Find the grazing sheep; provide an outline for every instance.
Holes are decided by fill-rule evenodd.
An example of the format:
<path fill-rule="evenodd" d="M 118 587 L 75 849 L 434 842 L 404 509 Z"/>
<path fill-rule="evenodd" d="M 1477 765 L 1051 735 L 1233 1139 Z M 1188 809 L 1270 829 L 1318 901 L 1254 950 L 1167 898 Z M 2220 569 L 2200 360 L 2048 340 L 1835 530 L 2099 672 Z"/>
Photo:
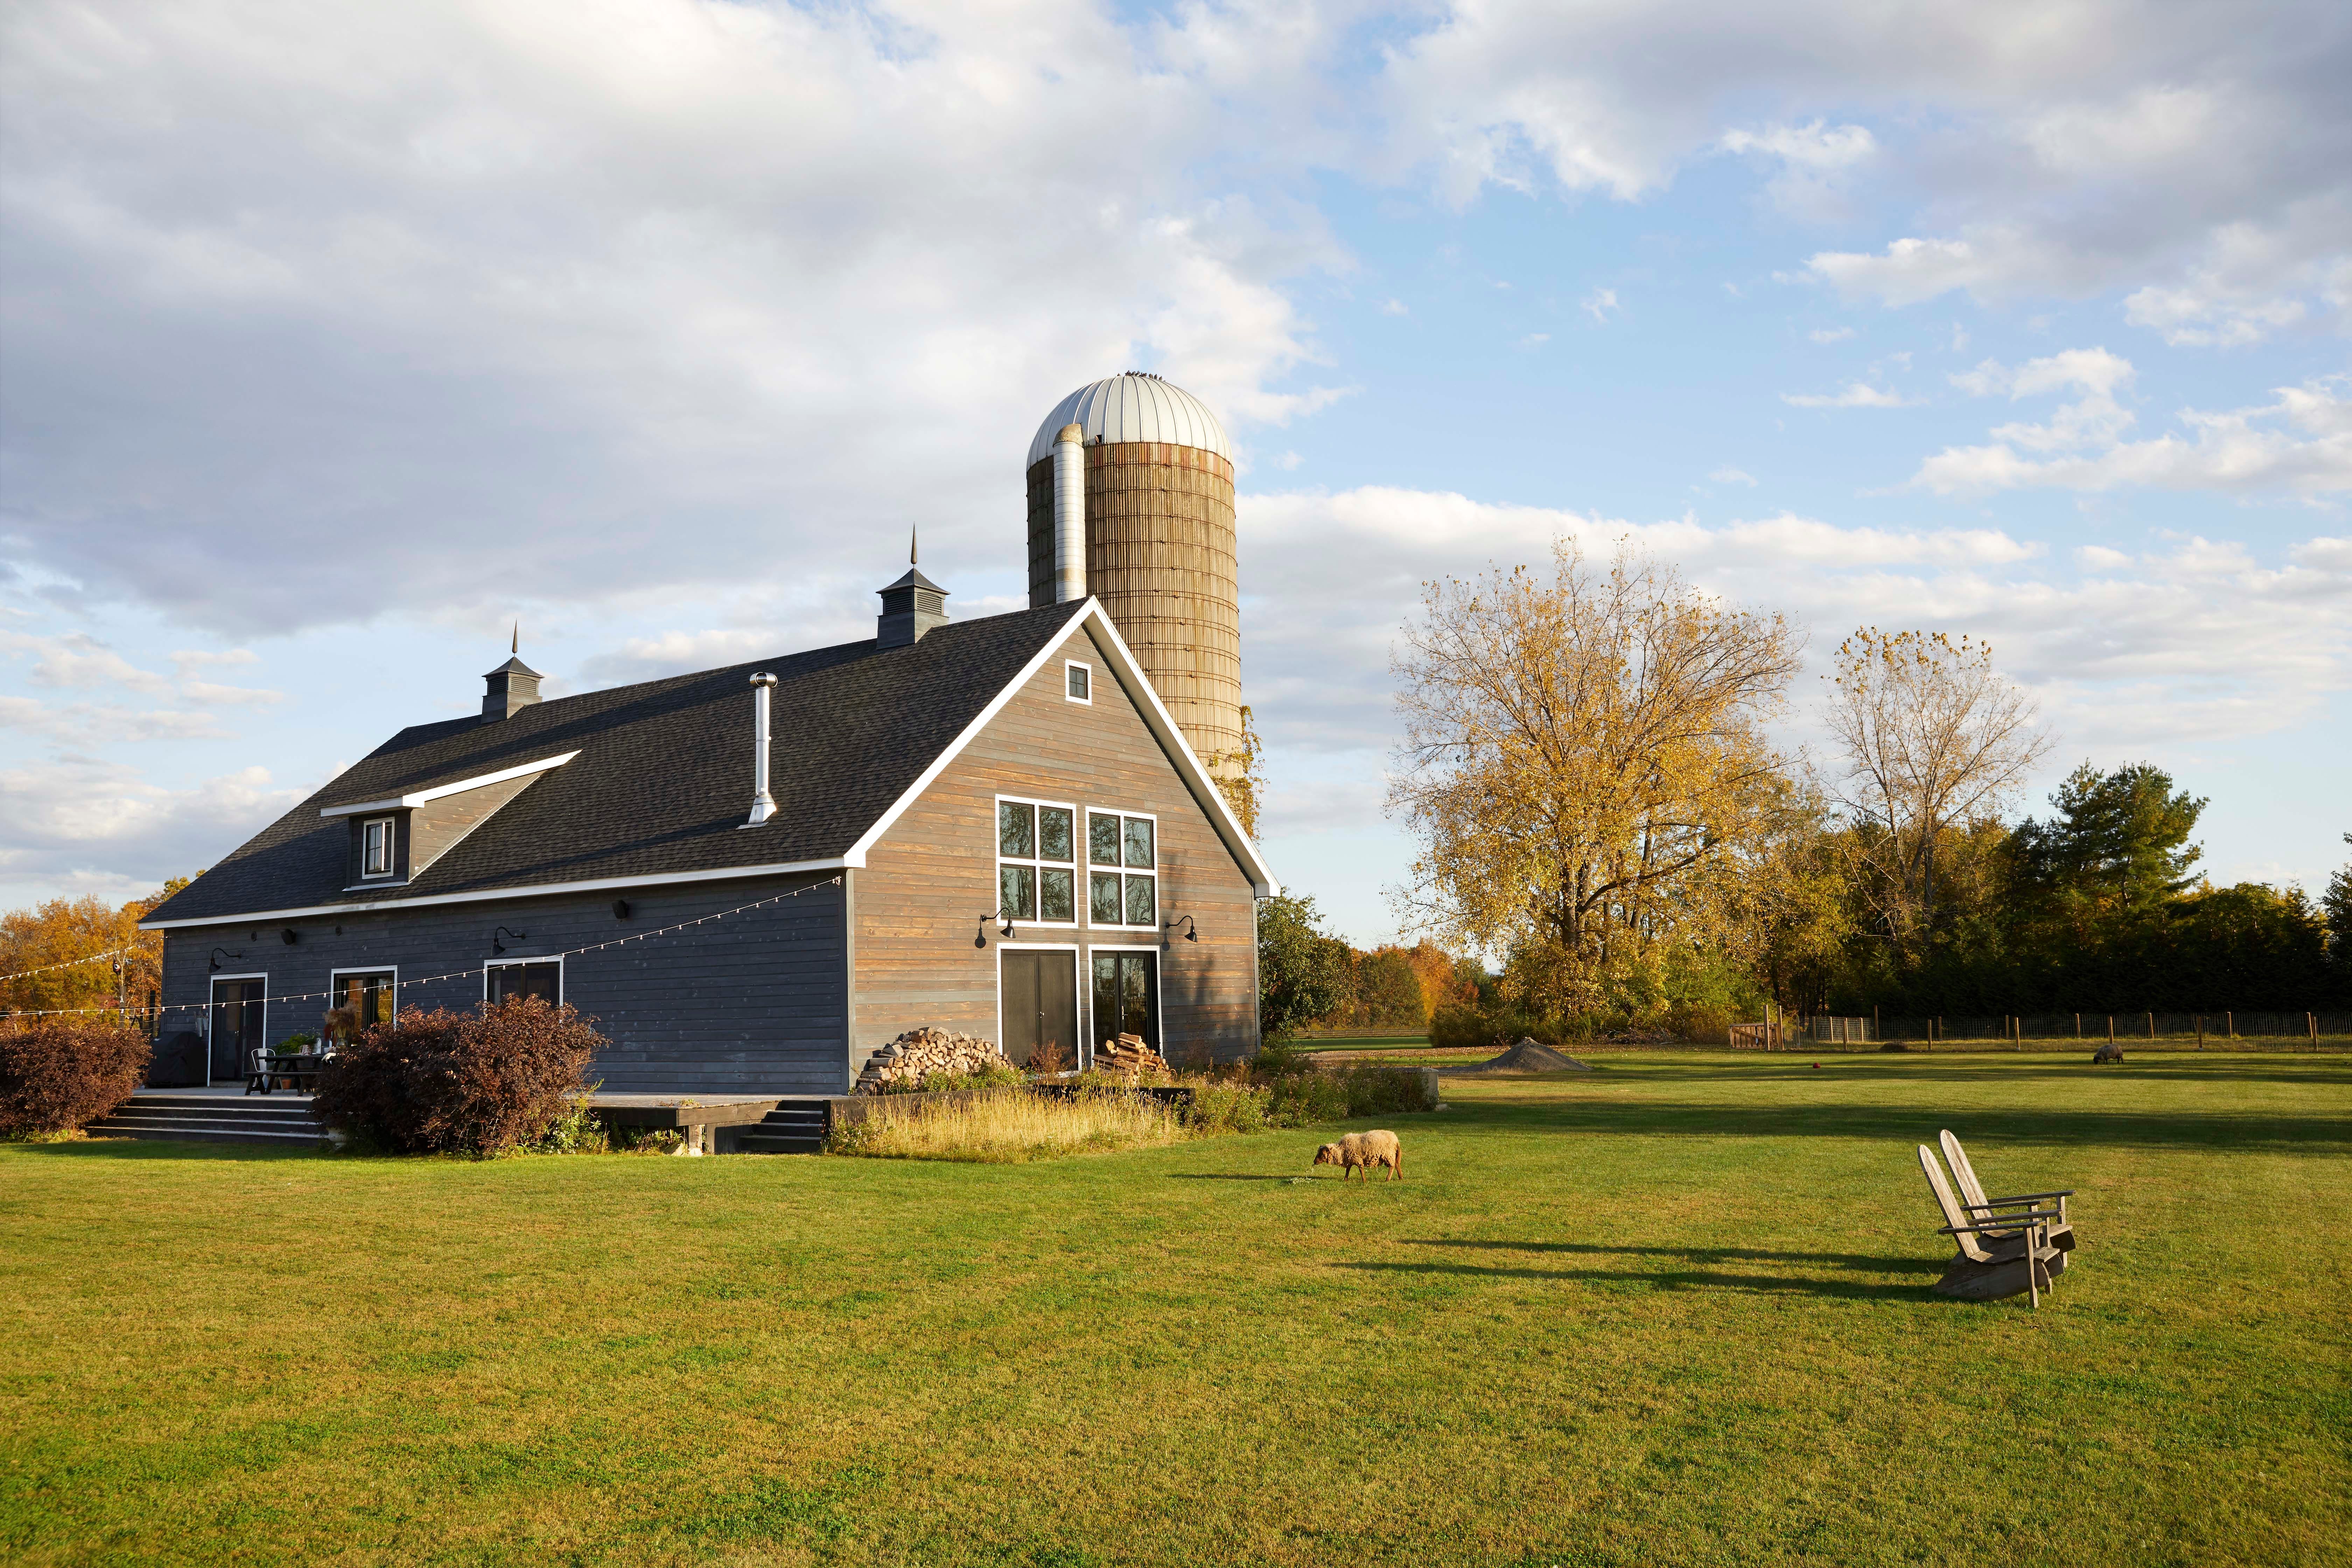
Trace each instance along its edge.
<path fill-rule="evenodd" d="M 1395 1134 L 1384 1130 L 1345 1135 L 1341 1140 L 1319 1146 L 1313 1162 L 1314 1165 L 1335 1164 L 1342 1167 L 1343 1182 L 1358 1170 L 1363 1171 L 1368 1181 L 1370 1169 L 1378 1165 L 1388 1168 L 1391 1181 L 1402 1178 L 1402 1147 Z"/>

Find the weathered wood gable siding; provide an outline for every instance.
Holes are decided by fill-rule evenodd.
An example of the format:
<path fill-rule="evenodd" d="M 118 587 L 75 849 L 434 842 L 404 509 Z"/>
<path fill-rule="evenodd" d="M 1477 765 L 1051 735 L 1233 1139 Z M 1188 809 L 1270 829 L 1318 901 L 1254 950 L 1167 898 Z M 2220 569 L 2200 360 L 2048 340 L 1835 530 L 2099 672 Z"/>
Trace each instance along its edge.
<path fill-rule="evenodd" d="M 417 877 L 506 804 L 540 781 L 544 773 L 530 773 L 433 801 L 415 810 L 410 831 L 409 876 Z"/>
<path fill-rule="evenodd" d="M 508 960 L 548 955 L 715 914 L 802 886 L 810 889 L 786 901 L 647 940 L 564 958 L 563 995 L 612 1042 L 589 1072 L 610 1091 L 839 1093 L 845 1089 L 842 895 L 829 877 L 799 877 L 626 889 L 628 918 L 615 918 L 613 891 L 502 900 L 295 920 L 299 943 L 287 946 L 278 932 L 289 922 L 230 922 L 167 932 L 163 988 L 166 1003 L 202 1003 L 210 997 L 208 958 L 215 944 L 244 957 L 223 960 L 223 973 L 267 973 L 269 996 L 327 992 L 331 970 L 396 967 L 402 983 L 450 973 L 453 978 L 400 989 L 401 1007 L 469 1009 L 480 1005 L 495 928 L 528 933 L 502 938 Z M 328 1001 L 323 997 L 268 1005 L 265 1035 L 272 1044 L 296 1032 L 316 1033 Z M 167 1014 L 165 1030 L 197 1027 L 198 1011 Z"/>
<path fill-rule="evenodd" d="M 982 915 L 997 907 L 995 804 L 999 795 L 1158 816 L 1161 919 L 1193 915 L 1200 941 L 1176 940 L 1160 962 L 1165 1046 L 1179 1058 L 1197 1043 L 1228 1060 L 1257 1047 L 1254 888 L 1152 735 L 1089 629 L 1080 628 L 869 851 L 866 868 L 856 874 L 854 1064 L 905 1029 L 929 1024 L 998 1038 L 998 954 L 1002 940 L 992 923 L 985 950 L 973 945 Z M 1018 924 L 1013 945 L 1157 946 L 1160 931 L 1087 927 L 1082 858 L 1077 931 Z M 1073 658 L 1092 665 L 1093 703 L 1071 703 L 1065 697 L 1065 662 Z"/>

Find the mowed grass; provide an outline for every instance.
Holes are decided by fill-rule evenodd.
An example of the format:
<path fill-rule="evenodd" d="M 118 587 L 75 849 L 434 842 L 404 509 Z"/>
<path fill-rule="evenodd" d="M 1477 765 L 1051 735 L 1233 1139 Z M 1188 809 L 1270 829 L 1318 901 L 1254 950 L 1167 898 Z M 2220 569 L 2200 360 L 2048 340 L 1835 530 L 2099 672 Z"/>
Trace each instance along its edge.
<path fill-rule="evenodd" d="M 2171 1056 L 2103 1069 L 2045 1057 L 1792 1057 L 1612 1054 L 1601 1072 L 1547 1080 L 1448 1080 L 1448 1111 L 1398 1119 L 1407 1180 L 1350 1187 L 1308 1163 L 1323 1128 L 1014 1166 L 778 1157 L 384 1161 L 117 1142 L 0 1149 L 0 1558 L 12 1562 L 952 1563 L 2323 1563 L 2352 1556 L 2347 1290 L 2352 1268 L 2352 1060 L 2328 1057 Z M 1928 1294 L 1945 1255 L 1912 1146 L 1956 1129 L 1997 1191 L 2072 1186 L 2082 1248 L 2045 1307 L 1953 1304 Z"/>

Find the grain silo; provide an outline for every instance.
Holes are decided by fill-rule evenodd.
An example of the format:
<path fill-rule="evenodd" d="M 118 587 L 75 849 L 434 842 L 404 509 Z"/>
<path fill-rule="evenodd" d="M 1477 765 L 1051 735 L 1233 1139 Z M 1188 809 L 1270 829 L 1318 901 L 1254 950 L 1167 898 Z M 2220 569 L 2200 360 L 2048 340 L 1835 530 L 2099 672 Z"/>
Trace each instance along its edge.
<path fill-rule="evenodd" d="M 1061 401 L 1041 425 L 1029 450 L 1027 471 L 1030 601 L 1033 607 L 1092 594 L 1099 598 L 1197 755 L 1219 775 L 1240 772 L 1241 721 L 1234 477 L 1232 449 L 1219 420 L 1202 402 L 1153 374 L 1129 373 L 1085 385 Z"/>

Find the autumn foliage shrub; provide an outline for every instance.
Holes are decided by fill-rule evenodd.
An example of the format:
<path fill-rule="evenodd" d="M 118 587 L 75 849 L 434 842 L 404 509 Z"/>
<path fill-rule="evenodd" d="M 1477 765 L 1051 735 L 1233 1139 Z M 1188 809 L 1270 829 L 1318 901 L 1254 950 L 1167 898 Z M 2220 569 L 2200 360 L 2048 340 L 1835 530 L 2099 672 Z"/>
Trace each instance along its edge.
<path fill-rule="evenodd" d="M 0 1136 L 74 1131 L 104 1117 L 128 1099 L 144 1077 L 151 1058 L 151 1045 L 141 1029 L 109 1018 L 83 1017 L 38 1019 L 22 1027 L 0 1026 Z"/>
<path fill-rule="evenodd" d="M 469 1012 L 407 1010 L 392 1024 L 373 1026 L 331 1058 L 318 1081 L 313 1112 L 329 1124 L 367 1142 L 394 1152 L 453 1152 L 488 1158 L 539 1141 L 573 1111 L 593 1052 L 606 1042 L 572 1007 L 521 996 Z"/>

